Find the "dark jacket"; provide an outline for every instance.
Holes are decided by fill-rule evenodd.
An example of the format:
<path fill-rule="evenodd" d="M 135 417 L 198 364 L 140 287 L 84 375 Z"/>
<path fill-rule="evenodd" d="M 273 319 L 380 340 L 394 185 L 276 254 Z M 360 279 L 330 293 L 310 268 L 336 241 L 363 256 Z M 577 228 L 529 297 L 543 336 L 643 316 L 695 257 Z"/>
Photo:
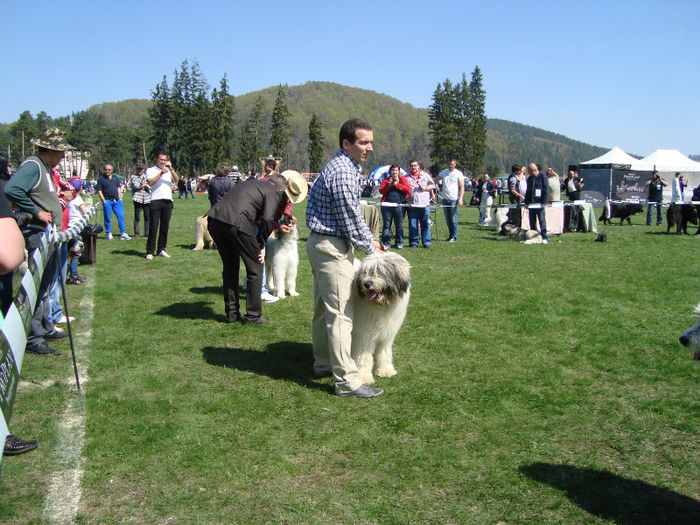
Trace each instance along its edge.
<path fill-rule="evenodd" d="M 528 204 L 542 203 L 543 204 L 548 202 L 550 191 L 548 180 L 544 174 L 540 172 L 536 175 L 530 175 L 527 180 L 527 189 L 525 197 L 525 203 Z M 540 190 L 538 196 L 536 190 Z"/>
<path fill-rule="evenodd" d="M 483 180 L 477 184 L 474 194 L 474 197 L 476 197 L 480 203 L 483 195 Z M 496 198 L 496 185 L 491 181 L 487 181 L 487 192 L 491 197 Z"/>
<path fill-rule="evenodd" d="M 235 185 L 206 215 L 211 218 L 232 226 L 241 233 L 253 237 L 257 237 L 260 248 L 264 247 L 266 241 L 273 229 L 274 223 L 281 213 L 286 202 L 286 195 L 268 182 L 255 179 L 250 179 Z"/>

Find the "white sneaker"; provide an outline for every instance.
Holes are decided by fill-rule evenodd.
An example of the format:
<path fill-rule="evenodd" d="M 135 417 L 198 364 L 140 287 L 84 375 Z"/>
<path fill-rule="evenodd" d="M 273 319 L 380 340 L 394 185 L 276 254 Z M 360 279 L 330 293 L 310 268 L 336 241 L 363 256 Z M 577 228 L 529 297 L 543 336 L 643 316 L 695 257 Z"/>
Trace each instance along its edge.
<path fill-rule="evenodd" d="M 112 233 L 107 233 L 107 237 L 106 235 L 107 240 L 113 240 L 113 236 Z"/>
<path fill-rule="evenodd" d="M 158 252 L 158 256 L 160 256 L 166 258 L 170 258 L 170 256 L 164 251 L 166 250 L 160 250 L 162 251 Z"/>
<path fill-rule="evenodd" d="M 58 320 L 56 324 L 64 324 L 68 322 L 72 322 L 71 323 L 75 321 L 75 317 L 69 316 L 68 319 L 65 315 L 61 315 L 63 316 Z"/>
<path fill-rule="evenodd" d="M 542 242 L 542 244 L 548 244 L 548 240 L 547 239 L 543 239 Z"/>
<path fill-rule="evenodd" d="M 261 295 L 262 302 L 263 301 L 267 303 L 274 303 L 278 301 L 279 301 L 279 297 L 275 296 L 272 295 L 267 292 L 266 292 Z"/>
<path fill-rule="evenodd" d="M 152 254 L 148 254 L 145 256 L 146 260 L 153 260 L 153 256 Z"/>
<path fill-rule="evenodd" d="M 128 234 L 124 233 L 123 232 L 120 236 L 120 239 L 123 240 L 131 240 L 131 238 Z"/>

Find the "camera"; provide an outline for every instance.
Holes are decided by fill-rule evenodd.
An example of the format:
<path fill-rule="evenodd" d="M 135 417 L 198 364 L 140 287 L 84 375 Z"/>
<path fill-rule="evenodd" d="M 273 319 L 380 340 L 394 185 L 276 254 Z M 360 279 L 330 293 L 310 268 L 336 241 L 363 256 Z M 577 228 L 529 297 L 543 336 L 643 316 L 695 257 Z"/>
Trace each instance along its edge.
<path fill-rule="evenodd" d="M 17 223 L 18 227 L 21 229 L 30 223 L 33 219 L 33 215 L 30 213 L 17 210 L 12 212 L 14 218 Z"/>

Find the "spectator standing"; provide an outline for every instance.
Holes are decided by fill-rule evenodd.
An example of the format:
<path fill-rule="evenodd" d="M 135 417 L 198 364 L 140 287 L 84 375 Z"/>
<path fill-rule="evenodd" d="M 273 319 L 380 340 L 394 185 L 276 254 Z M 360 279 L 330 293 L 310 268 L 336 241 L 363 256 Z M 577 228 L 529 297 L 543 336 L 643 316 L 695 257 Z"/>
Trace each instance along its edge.
<path fill-rule="evenodd" d="M 146 249 L 146 260 L 152 260 L 154 253 L 165 258 L 170 258 L 166 251 L 169 227 L 173 207 L 172 190 L 172 185 L 179 182 L 179 177 L 173 168 L 167 154 L 159 153 L 156 161 L 156 165 L 150 168 L 146 172 L 147 181 L 151 189 L 150 220 L 150 225 Z"/>
<path fill-rule="evenodd" d="M 120 239 L 125 240 L 130 240 L 131 238 L 125 231 L 124 209 L 122 200 L 120 184 L 118 180 L 113 174 L 113 166 L 109 164 L 105 164 L 103 171 L 103 175 L 99 178 L 96 188 L 97 193 L 103 205 L 103 213 L 105 230 L 108 241 L 113 239 L 111 221 L 112 211 L 117 219 L 120 232 Z"/>
<path fill-rule="evenodd" d="M 373 130 L 369 124 L 358 119 L 345 121 L 340 130 L 339 137 L 340 150 L 323 169 L 310 189 L 306 213 L 306 224 L 311 231 L 307 243 L 307 251 L 312 271 L 314 298 L 314 309 L 312 328 L 314 371 L 317 376 L 332 375 L 335 385 L 335 395 L 346 397 L 375 397 L 383 394 L 383 390 L 369 386 L 359 381 L 357 367 L 351 355 L 352 314 L 349 302 L 354 272 L 354 248 L 369 254 L 385 252 L 374 238 L 361 213 L 359 181 L 362 165 L 373 150 Z"/>
<path fill-rule="evenodd" d="M 484 174 L 482 180 L 475 189 L 475 197 L 480 207 L 479 226 L 489 225 L 491 221 L 491 207 L 494 201 L 496 193 L 496 187 L 493 181 L 491 181 L 489 174 Z"/>
<path fill-rule="evenodd" d="M 140 218 L 142 213 L 144 220 L 144 234 L 148 235 L 150 223 L 150 207 L 151 195 L 145 172 L 146 168 L 145 164 L 141 163 L 137 163 L 136 168 L 137 173 L 131 176 L 130 183 L 134 208 L 134 237 L 137 238 L 140 236 Z"/>
<path fill-rule="evenodd" d="M 400 172 L 400 165 L 394 164 L 390 167 L 388 176 L 382 182 L 380 186 L 379 191 L 382 196 L 381 200 L 382 204 L 389 204 L 389 206 L 382 205 L 381 210 L 383 222 L 382 242 L 384 250 L 388 250 L 391 243 L 391 226 L 393 221 L 395 232 L 395 249 L 403 249 L 403 213 L 404 209 L 402 205 L 406 203 L 407 199 L 410 194 L 410 186 L 407 180 Z"/>
<path fill-rule="evenodd" d="M 215 176 L 209 180 L 207 187 L 208 198 L 212 207 L 220 200 L 235 186 L 235 182 L 229 175 L 231 167 L 228 163 L 222 162 L 217 165 L 217 171 Z"/>
<path fill-rule="evenodd" d="M 679 203 L 679 204 L 683 202 L 683 191 L 684 185 L 682 184 L 681 175 L 679 172 L 676 172 L 673 179 L 671 187 L 672 192 L 671 199 L 671 204 Z"/>
<path fill-rule="evenodd" d="M 668 184 L 660 175 L 658 171 L 654 170 L 650 179 L 645 182 L 645 186 L 649 186 L 648 197 L 648 205 L 646 221 L 647 226 L 652 226 L 652 210 L 655 205 L 657 214 L 657 226 L 663 224 L 662 208 L 663 192 L 663 187 L 667 186 Z"/>
<path fill-rule="evenodd" d="M 567 178 L 562 184 L 564 188 L 566 195 L 570 201 L 580 200 L 581 196 L 581 191 L 584 185 L 584 181 L 575 170 L 569 170 Z"/>
<path fill-rule="evenodd" d="M 449 233 L 449 237 L 445 241 L 453 243 L 457 241 L 458 225 L 458 206 L 463 205 L 463 198 L 465 186 L 464 176 L 462 172 L 457 169 L 457 159 L 453 157 L 449 160 L 448 167 L 440 172 L 439 177 L 442 181 L 442 188 L 443 194 L 442 203 Z"/>
<path fill-rule="evenodd" d="M 517 205 L 519 207 L 510 209 L 509 208 L 508 215 L 510 222 L 518 226 L 521 226 L 521 211 L 519 208 L 524 202 L 525 196 L 525 192 L 520 190 L 520 182 L 524 177 L 522 173 L 522 166 L 518 164 L 513 164 L 511 168 L 511 172 L 507 180 L 507 187 L 509 199 L 509 203 Z"/>
<path fill-rule="evenodd" d="M 545 205 L 548 201 L 549 197 L 549 184 L 546 177 L 535 163 L 529 163 L 528 168 L 529 176 L 527 180 L 527 190 L 525 196 L 525 204 L 530 205 L 540 205 L 529 209 L 529 215 L 530 229 L 535 229 L 537 220 L 539 220 L 539 230 L 542 236 L 544 245 L 548 243 L 548 239 L 546 230 L 545 209 Z"/>
<path fill-rule="evenodd" d="M 243 177 L 239 171 L 238 165 L 234 165 L 231 167 L 231 171 L 228 176 L 229 176 L 234 184 L 234 185 L 242 181 Z"/>
<path fill-rule="evenodd" d="M 409 218 L 409 245 L 412 247 L 417 247 L 419 242 L 419 229 L 423 248 L 431 248 L 430 209 L 431 197 L 432 193 L 435 189 L 435 185 L 431 175 L 427 172 L 423 171 L 422 167 L 418 161 L 414 159 L 409 162 L 410 175 L 407 178 L 411 189 L 408 212 Z"/>
<path fill-rule="evenodd" d="M 71 184 L 73 188 L 72 193 L 72 197 L 68 202 L 69 217 L 68 228 L 74 226 L 82 217 L 88 211 L 81 196 L 81 185 L 79 180 L 74 180 Z M 70 256 L 68 284 L 77 285 L 83 284 L 86 280 L 78 275 L 78 263 L 79 257 L 71 254 Z M 68 244 L 69 253 L 77 242 L 78 238 L 73 238 Z"/>

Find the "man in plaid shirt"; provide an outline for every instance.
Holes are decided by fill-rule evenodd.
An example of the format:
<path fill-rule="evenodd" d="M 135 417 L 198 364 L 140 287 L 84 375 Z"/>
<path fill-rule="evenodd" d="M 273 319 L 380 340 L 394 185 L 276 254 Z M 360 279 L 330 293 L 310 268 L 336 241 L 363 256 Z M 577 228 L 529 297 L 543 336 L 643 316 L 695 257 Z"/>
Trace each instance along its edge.
<path fill-rule="evenodd" d="M 309 191 L 306 215 L 307 225 L 311 231 L 307 243 L 307 251 L 312 271 L 314 287 L 314 312 L 312 330 L 315 374 L 320 377 L 331 374 L 335 382 L 335 393 L 340 396 L 353 397 L 376 397 L 383 393 L 382 389 L 368 386 L 357 379 L 358 371 L 351 354 L 352 321 L 349 302 L 354 270 L 354 248 L 369 254 L 385 252 L 373 237 L 360 211 L 360 192 L 359 179 L 361 165 L 373 150 L 373 131 L 369 124 L 358 119 L 353 119 L 344 123 L 340 130 L 339 139 L 340 150 L 324 168 Z"/>

